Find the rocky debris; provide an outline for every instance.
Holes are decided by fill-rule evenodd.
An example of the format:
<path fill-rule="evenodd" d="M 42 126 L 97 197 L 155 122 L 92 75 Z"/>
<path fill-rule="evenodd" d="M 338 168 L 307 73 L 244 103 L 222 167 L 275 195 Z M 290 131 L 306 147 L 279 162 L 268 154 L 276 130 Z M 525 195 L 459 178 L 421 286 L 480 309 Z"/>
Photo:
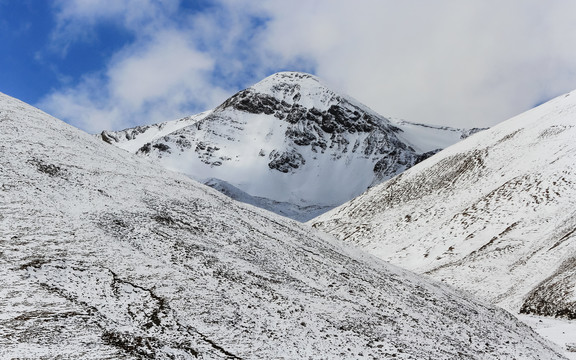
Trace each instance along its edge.
<path fill-rule="evenodd" d="M 147 143 L 140 148 L 137 152 L 137 154 L 146 154 L 150 153 L 153 149 L 157 149 L 160 153 L 165 152 L 170 152 L 170 146 L 164 143 L 160 142 L 161 143 L 157 143 L 151 144 L 153 143 Z"/>
<path fill-rule="evenodd" d="M 150 143 L 145 143 L 137 152 L 137 154 L 149 154 L 152 149 L 152 144 Z"/>
<path fill-rule="evenodd" d="M 300 154 L 294 151 L 290 152 L 282 152 L 272 151 L 269 155 L 269 159 L 271 160 L 268 164 L 269 168 L 279 171 L 283 173 L 287 173 L 295 170 L 304 165 L 305 163 L 304 157 Z"/>
<path fill-rule="evenodd" d="M 153 148 L 155 148 L 159 150 L 160 152 L 164 152 L 169 151 L 170 147 L 164 143 L 157 143 L 153 145 Z"/>
<path fill-rule="evenodd" d="M 113 144 L 136 139 L 139 135 L 144 133 L 150 130 L 152 126 L 144 125 L 146 126 L 138 126 L 118 131 L 107 131 L 105 130 L 100 133 L 99 136 L 102 140 L 110 144 Z M 152 125 L 162 130 L 163 124 Z"/>
<path fill-rule="evenodd" d="M 47 163 L 44 161 L 37 158 L 33 158 L 28 160 L 27 159 L 27 163 L 35 166 L 38 171 L 46 174 L 50 176 L 62 176 L 65 172 L 66 171 L 59 166 L 53 164 Z"/>

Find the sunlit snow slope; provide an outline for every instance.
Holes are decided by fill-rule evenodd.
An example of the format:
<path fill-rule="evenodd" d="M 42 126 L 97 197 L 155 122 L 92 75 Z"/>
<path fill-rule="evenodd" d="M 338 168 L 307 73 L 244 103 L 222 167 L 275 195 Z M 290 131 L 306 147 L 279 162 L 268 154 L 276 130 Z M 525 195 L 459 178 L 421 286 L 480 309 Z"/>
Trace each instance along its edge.
<path fill-rule="evenodd" d="M 545 341 L 504 311 L 481 304 L 441 284 L 436 284 L 355 250 L 347 250 L 330 237 L 298 223 L 234 201 L 212 189 L 100 141 L 10 97 L 0 94 L 0 310 L 0 358 L 179 359 L 201 358 L 264 359 L 354 358 L 447 359 L 553 359 L 561 357 Z"/>
<path fill-rule="evenodd" d="M 312 75 L 294 72 L 284 72 L 270 76 L 251 87 L 236 94 L 214 110 L 196 117 L 193 124 L 180 121 L 113 132 L 104 132 L 99 136 L 111 143 L 142 155 L 158 159 L 167 168 L 182 172 L 202 182 L 209 181 L 218 188 L 232 186 L 244 194 L 236 198 L 298 220 L 307 220 L 364 192 L 367 188 L 401 172 L 430 155 L 439 148 L 452 144 L 468 134 L 465 130 L 418 125 L 401 121 L 392 122 L 347 96 L 336 93 Z M 231 196 L 238 192 L 226 192 Z"/>
<path fill-rule="evenodd" d="M 488 130 L 479 133 L 441 152 L 346 204 L 313 220 L 314 226 L 335 235 L 348 243 L 356 245 L 381 258 L 406 268 L 429 275 L 514 311 L 572 318 L 576 318 L 576 173 L 576 92 L 557 98 Z"/>

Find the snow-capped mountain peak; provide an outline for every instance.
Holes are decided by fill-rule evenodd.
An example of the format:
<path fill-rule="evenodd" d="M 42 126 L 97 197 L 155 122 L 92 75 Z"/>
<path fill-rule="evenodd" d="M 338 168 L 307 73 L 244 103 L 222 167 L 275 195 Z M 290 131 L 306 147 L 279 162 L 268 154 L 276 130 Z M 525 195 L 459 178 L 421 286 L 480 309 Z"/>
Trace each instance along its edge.
<path fill-rule="evenodd" d="M 326 110 L 332 105 L 339 102 L 340 96 L 331 90 L 319 80 L 316 76 L 300 72 L 280 72 L 270 76 L 247 89 L 257 93 L 269 95 L 280 101 L 283 101 L 289 104 L 297 104 L 309 108 L 315 107 L 321 110 Z"/>
<path fill-rule="evenodd" d="M 318 209 L 327 210 L 359 195 L 368 188 L 403 171 L 434 152 L 416 150 L 411 144 L 418 137 L 409 135 L 414 132 L 405 125 L 398 126 L 350 97 L 336 92 L 325 85 L 313 75 L 295 72 L 282 72 L 270 76 L 233 96 L 202 118 L 189 125 L 155 137 L 152 141 L 137 143 L 137 154 L 158 159 L 167 168 L 182 172 L 202 182 L 217 179 L 238 189 L 249 196 L 263 200 L 270 209 L 282 214 L 287 205 L 291 209 L 291 217 L 306 220 L 316 215 Z M 269 206 L 274 203 L 281 204 L 282 209 Z M 445 130 L 433 129 L 438 134 Z"/>

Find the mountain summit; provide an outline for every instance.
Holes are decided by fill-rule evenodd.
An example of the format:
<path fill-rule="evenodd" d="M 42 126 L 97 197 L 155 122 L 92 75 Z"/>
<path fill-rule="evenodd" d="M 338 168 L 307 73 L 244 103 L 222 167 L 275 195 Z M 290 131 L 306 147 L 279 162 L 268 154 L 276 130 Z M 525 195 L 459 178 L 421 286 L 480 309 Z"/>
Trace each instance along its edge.
<path fill-rule="evenodd" d="M 236 94 L 212 111 L 178 121 L 114 132 L 104 132 L 100 135 L 104 140 L 144 156 L 156 158 L 167 168 L 181 172 L 210 185 L 233 197 L 299 220 L 306 220 L 357 196 L 367 189 L 403 171 L 450 143 L 454 143 L 465 135 L 460 129 L 426 127 L 402 122 L 396 124 L 353 99 L 330 89 L 314 76 L 296 72 L 284 72 L 275 74 Z M 413 144 L 413 130 L 416 126 L 419 131 L 435 131 L 441 146 Z M 404 132 L 402 125 L 411 129 Z"/>

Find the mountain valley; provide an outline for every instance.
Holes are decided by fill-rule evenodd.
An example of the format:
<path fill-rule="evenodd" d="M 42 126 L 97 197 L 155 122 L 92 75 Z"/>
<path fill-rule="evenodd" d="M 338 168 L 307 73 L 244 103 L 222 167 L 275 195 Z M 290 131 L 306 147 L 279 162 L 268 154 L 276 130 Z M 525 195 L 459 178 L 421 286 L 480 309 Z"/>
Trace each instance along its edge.
<path fill-rule="evenodd" d="M 386 263 L 363 252 L 342 245 L 338 241 L 307 226 L 232 200 L 212 189 L 142 158 L 111 146 L 13 98 L 0 94 L 0 193 L 2 198 L 0 216 L 0 278 L 3 285 L 0 291 L 0 358 L 182 359 L 201 358 L 259 359 L 264 358 L 379 358 L 562 359 L 560 351 L 504 310 L 481 303 L 454 289 Z"/>

